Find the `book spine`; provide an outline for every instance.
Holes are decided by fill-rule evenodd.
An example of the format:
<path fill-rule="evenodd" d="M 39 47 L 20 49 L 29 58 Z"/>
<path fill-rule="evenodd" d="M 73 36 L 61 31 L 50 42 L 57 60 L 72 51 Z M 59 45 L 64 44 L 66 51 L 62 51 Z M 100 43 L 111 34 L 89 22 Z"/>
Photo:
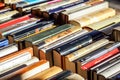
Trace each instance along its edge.
<path fill-rule="evenodd" d="M 120 56 L 117 57 L 111 60 L 100 66 L 96 68 L 96 70 L 98 73 L 101 72 L 106 69 L 110 67 L 115 65 L 116 64 L 120 62 Z"/>
<path fill-rule="evenodd" d="M 31 18 L 30 15 L 26 15 L 28 16 L 24 16 L 10 21 L 0 24 L 0 29 L 2 29 L 15 24 L 22 21 L 26 20 Z M 9 14 L 8 13 L 8 15 L 9 15 Z"/>
<path fill-rule="evenodd" d="M 31 47 L 27 47 L 29 48 L 26 48 L 22 50 L 15 52 L 4 57 L 1 57 L 0 59 L 0 63 L 4 62 L 8 60 L 16 57 L 27 52 L 31 54 L 33 57 L 33 48 Z"/>
<path fill-rule="evenodd" d="M 79 0 L 81 1 L 77 1 L 73 3 L 71 3 L 66 5 L 60 6 L 54 9 L 48 10 L 49 14 L 50 14 L 54 13 L 59 12 L 62 10 L 66 9 L 67 8 L 73 7 L 82 3 L 89 1 L 90 0 Z"/>
<path fill-rule="evenodd" d="M 22 71 L 27 67 L 37 62 L 39 62 L 38 58 L 34 57 L 33 58 L 27 61 L 22 64 L 15 67 L 6 71 L 3 71 L 0 75 L 0 80 L 3 80 L 7 78 L 7 79 L 11 77 L 12 76 L 14 76 Z"/>
<path fill-rule="evenodd" d="M 103 46 L 99 51 L 99 49 L 94 52 L 94 53 L 98 53 L 96 54 L 95 54 L 92 56 L 87 57 L 86 61 L 85 58 L 83 62 L 84 64 L 90 61 L 99 57 L 100 56 L 105 55 L 103 54 L 107 53 L 112 50 L 120 46 L 120 43 L 118 42 L 116 43 L 112 43 L 111 45 L 111 43 L 105 46 Z"/>
<path fill-rule="evenodd" d="M 13 35 L 15 40 L 22 37 L 29 36 L 31 34 L 39 32 L 41 30 L 51 27 L 54 23 L 51 21 L 42 21 L 44 22 L 39 22 L 39 23 L 29 27 L 21 31 L 19 31 L 11 33 L 12 37 Z"/>
<path fill-rule="evenodd" d="M 22 54 L 11 59 L 7 61 L 3 62 L 1 62 L 0 71 L 0 73 L 5 70 L 10 68 L 14 66 L 22 63 L 30 59 L 32 58 L 30 57 L 32 57 L 30 53 L 26 52 L 27 53 Z"/>
<path fill-rule="evenodd" d="M 65 37 L 65 38 L 59 40 L 53 43 L 52 42 L 52 46 L 51 44 L 45 46 L 42 50 L 45 51 L 51 51 L 51 49 L 53 49 L 54 47 L 54 49 L 61 45 L 65 43 L 69 43 L 69 40 L 77 39 L 76 38 L 81 36 L 85 34 L 87 34 L 88 31 L 84 30 L 79 30 L 81 31 L 78 31 L 70 35 Z M 39 49 L 41 48 L 43 47 L 39 47 Z"/>
<path fill-rule="evenodd" d="M 102 10 L 108 8 L 108 2 L 105 2 L 84 9 L 73 13 L 70 12 L 67 12 L 68 15 L 69 16 L 69 20 L 72 20 L 73 19 L 74 20 L 76 17 L 78 21 L 80 19 L 80 17 L 82 17 L 83 15 L 86 15 L 91 13 L 91 15 L 90 16 L 88 16 L 89 19 L 92 16 L 92 17 L 94 16 L 95 17 L 96 16 L 96 18 L 98 18 L 98 14 L 99 16 L 103 16 L 102 14 L 100 14 L 101 12 L 100 11 Z M 107 15 L 104 15 L 104 17 L 107 17 L 108 15 L 110 16 L 111 15 L 112 16 L 114 14 L 115 15 L 115 11 L 112 11 L 112 10 L 109 11 L 109 10 L 106 10 L 104 11 L 105 14 L 107 14 Z M 84 13 L 84 14 L 81 14 L 81 13 Z M 80 13 L 81 15 L 79 15 Z M 99 20 L 99 19 L 96 19 Z M 107 11 L 105 12 L 105 11 Z M 95 14 L 97 14 L 95 15 Z M 95 12 L 95 13 L 94 12 Z M 113 13 L 112 13 L 113 12 Z M 94 13 L 94 14 L 93 14 Z M 93 15 L 92 15 L 93 14 Z M 100 14 L 100 15 L 99 14 Z M 86 16 L 87 17 L 87 16 Z M 92 20 L 91 21 L 92 21 Z"/>
<path fill-rule="evenodd" d="M 14 45 L 15 44 L 11 45 L 9 47 L 9 45 L 6 47 L 0 50 L 0 57 L 2 57 L 12 53 L 18 51 L 18 46 L 16 44 Z"/>
<path fill-rule="evenodd" d="M 7 21 L 13 19 L 12 16 L 18 13 L 18 11 L 14 10 L 15 11 L 12 11 L 8 12 L 10 11 L 6 12 L 5 13 L 0 15 L 0 23 L 4 21 Z"/>
<path fill-rule="evenodd" d="M 47 0 L 36 0 L 32 1 L 34 0 L 31 0 L 27 1 L 29 0 L 26 0 L 22 1 L 16 3 L 16 8 L 21 7 L 23 8 L 26 7 L 39 3 L 47 2 Z"/>
<path fill-rule="evenodd" d="M 73 61 L 91 52 L 109 43 L 109 40 L 105 39 L 101 39 L 101 40 L 95 42 L 87 46 L 76 51 L 66 56 L 69 60 L 69 61 Z M 96 46 L 95 47 L 95 45 L 96 45 Z"/>
<path fill-rule="evenodd" d="M 94 30 L 99 30 L 106 27 L 120 22 L 120 15 L 116 15 L 108 19 L 102 20 L 104 21 L 98 22 L 87 26 L 90 28 Z"/>
<path fill-rule="evenodd" d="M 26 41 L 29 41 L 33 43 L 33 44 L 43 40 L 50 37 L 55 35 L 61 32 L 71 28 L 73 26 L 70 24 L 66 24 L 61 26 L 60 26 L 50 30 L 44 32 L 31 37 L 27 38 Z"/>
<path fill-rule="evenodd" d="M 31 25 L 33 25 L 37 23 L 38 20 L 39 22 L 39 20 L 35 18 L 31 18 L 31 19 L 26 20 L 18 23 L 14 25 L 9 26 L 6 30 L 6 28 L 4 29 L 2 29 L 2 31 L 1 35 L 4 36 L 8 36 L 8 34 L 10 34 L 15 31 L 16 31 L 29 27 Z"/>
<path fill-rule="evenodd" d="M 1 39 L 0 42 L 0 48 L 8 45 L 9 43 L 10 42 L 6 39 Z"/>
<path fill-rule="evenodd" d="M 28 69 L 27 71 L 22 73 L 21 71 L 21 76 L 23 80 L 24 80 L 39 73 L 42 71 L 46 70 L 46 69 L 50 68 L 49 62 L 47 60 L 47 62 L 37 66 L 36 67 L 32 69 Z"/>
<path fill-rule="evenodd" d="M 91 67 L 97 64 L 110 57 L 118 53 L 119 51 L 119 49 L 117 48 L 103 55 L 96 59 L 91 61 L 86 64 L 85 64 L 82 66 L 80 67 L 84 70 L 89 69 Z"/>

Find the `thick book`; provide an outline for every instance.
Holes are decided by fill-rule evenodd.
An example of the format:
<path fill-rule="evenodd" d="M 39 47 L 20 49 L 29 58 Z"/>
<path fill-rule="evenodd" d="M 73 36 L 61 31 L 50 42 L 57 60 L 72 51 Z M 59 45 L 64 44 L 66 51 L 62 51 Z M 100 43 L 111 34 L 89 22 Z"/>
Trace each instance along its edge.
<path fill-rule="evenodd" d="M 40 51 L 39 51 L 42 48 L 48 45 L 52 45 L 52 43 L 56 42 L 57 41 L 64 38 L 63 38 L 73 34 L 74 33 L 82 29 L 79 26 L 74 26 L 73 24 L 72 27 L 69 29 L 59 33 L 59 34 L 57 34 L 42 41 L 41 41 L 36 44 L 33 45 L 34 51 L 34 53 L 39 55 L 39 58 L 40 58 L 40 54 L 41 56 L 43 55 L 46 55 L 46 57 L 50 57 L 52 59 L 52 54 L 51 54 L 51 57 L 46 55 L 46 53 L 41 55 L 41 53 L 39 53 Z M 51 60 L 49 60 L 51 64 Z M 49 53 L 50 54 L 50 53 Z"/>
<path fill-rule="evenodd" d="M 41 20 L 37 22 L 33 25 L 30 25 L 20 30 L 12 32 L 13 33 L 9 34 L 8 38 L 10 43 L 13 43 L 14 41 L 17 42 L 21 40 L 25 37 L 26 37 L 35 33 L 39 33 L 40 31 L 48 29 L 52 26 L 53 26 L 54 23 L 51 21 L 41 21 Z"/>
<path fill-rule="evenodd" d="M 90 0 L 80 0 L 69 4 L 64 4 L 66 5 L 59 6 L 56 8 L 50 9 L 46 11 L 43 11 L 43 17 L 47 19 L 52 18 L 56 20 L 58 20 L 59 13 L 66 10 L 66 9 L 70 8 L 75 7 L 75 8 L 72 8 L 74 9 L 78 7 L 80 6 L 80 7 L 84 5 L 81 3 L 84 3 Z M 72 10 L 73 9 L 71 9 L 71 10 Z"/>
<path fill-rule="evenodd" d="M 33 56 L 32 58 L 20 64 L 18 64 L 19 65 L 14 66 L 1 72 L 1 74 L 8 72 L 9 75 L 9 71 L 11 73 L 11 72 L 17 71 L 16 69 L 18 69 L 19 68 L 19 69 L 22 69 L 23 67 L 29 66 L 37 62 L 39 62 L 39 59 L 36 57 Z M 20 68 L 20 66 L 23 66 L 23 67 Z M 24 66 L 23 65 L 24 65 Z"/>
<path fill-rule="evenodd" d="M 95 31 L 92 31 L 86 34 L 75 39 L 70 40 L 69 43 L 64 43 L 64 44 L 60 46 L 55 49 L 54 49 L 53 53 L 54 61 L 55 59 L 54 64 L 54 65 L 62 67 L 62 62 L 63 64 L 62 57 L 63 56 L 64 56 L 74 51 L 86 46 L 90 44 L 95 41 L 96 41 L 105 37 L 106 36 L 102 33 L 98 31 L 94 30 Z M 56 62 L 56 60 L 61 60 L 58 62 Z"/>
<path fill-rule="evenodd" d="M 77 65 L 76 60 L 77 60 L 83 56 L 89 54 L 94 51 L 100 48 L 109 43 L 109 40 L 107 39 L 103 39 L 99 40 L 87 46 L 77 50 L 65 56 L 63 56 L 62 60 L 63 58 L 63 64 L 62 62 L 63 68 L 64 69 L 71 70 L 73 72 L 77 72 Z M 94 46 L 95 45 L 97 46 Z M 69 65 L 68 66 L 68 64 L 69 64 Z"/>
<path fill-rule="evenodd" d="M 115 16 L 116 12 L 114 9 L 110 8 L 106 8 L 95 12 L 93 12 L 82 17 L 78 17 L 73 19 L 73 20 L 70 21 L 71 24 L 77 24 L 82 27 L 95 23 L 108 18 L 114 16 Z M 103 13 L 105 14 L 100 14 Z"/>
<path fill-rule="evenodd" d="M 34 44 L 46 39 L 55 35 L 61 32 L 71 28 L 73 26 L 70 24 L 66 24 L 64 25 L 63 25 L 56 27 L 53 29 L 51 29 L 41 33 L 39 33 L 35 35 L 25 39 L 25 46 L 28 47 L 33 45 Z"/>
<path fill-rule="evenodd" d="M 12 67 L 16 65 L 21 64 L 21 63 L 30 59 L 31 59 L 31 58 L 33 55 L 33 49 L 31 48 L 26 48 L 26 49 L 15 52 L 0 58 L 0 64 L 1 62 L 0 67 L 0 72 Z"/>
<path fill-rule="evenodd" d="M 72 11 L 71 9 L 60 13 L 61 20 L 60 18 L 60 20 L 63 25 L 65 23 L 70 21 L 68 20 L 72 20 L 69 22 L 73 21 L 71 22 L 75 21 L 79 21 L 79 19 L 83 16 L 87 16 L 85 15 L 89 16 L 89 13 L 90 15 L 91 13 L 90 18 L 91 16 L 92 15 L 93 16 L 92 14 L 94 14 L 94 18 L 96 13 L 97 15 L 99 13 L 100 15 L 99 16 L 102 15 L 100 16 L 104 16 L 101 14 L 99 12 L 104 9 L 107 9 L 108 7 L 108 2 L 101 2 L 101 3 L 94 5 L 89 4 L 92 6 L 87 5 L 89 6 L 83 6 L 82 10 L 81 7 L 78 11 L 77 8 L 75 12 L 74 8 Z M 107 16 L 104 17 L 107 17 L 108 15 L 112 15 L 111 16 L 113 15 L 111 13 L 109 14 L 109 11 L 108 11 L 104 13 L 108 14 L 107 15 Z M 96 16 L 98 17 L 98 15 Z M 115 11 L 114 12 L 115 14 Z M 79 16 L 79 14 L 80 14 L 80 15 Z"/>
<path fill-rule="evenodd" d="M 0 58 L 12 53 L 18 51 L 18 45 L 14 43 L 12 44 L 10 44 L 2 48 L 0 48 Z"/>
<path fill-rule="evenodd" d="M 11 78 L 13 79 L 10 80 L 19 80 L 17 79 L 21 78 L 21 80 L 25 80 L 30 77 L 35 75 L 49 68 L 49 61 L 43 60 L 39 60 L 41 61 L 37 62 L 32 65 L 31 65 L 24 69 L 24 71 L 22 71 L 18 74 Z"/>
<path fill-rule="evenodd" d="M 18 11 L 16 10 L 12 10 L 14 11 L 9 11 L 4 13 L 0 15 L 0 23 L 13 19 L 12 16 L 18 13 Z M 2 28 L 4 28 L 3 26 Z M 1 27 L 0 26 L 0 28 L 1 28 Z"/>
<path fill-rule="evenodd" d="M 31 9 L 36 8 L 40 6 L 53 4 L 61 2 L 63 0 L 51 0 L 53 1 L 49 0 L 48 2 L 38 4 L 29 6 L 30 7 L 20 8 L 19 6 L 18 10 L 24 12 L 24 11 L 31 12 Z M 34 15 L 35 15 L 35 14 L 34 13 Z"/>
<path fill-rule="evenodd" d="M 49 68 L 49 62 L 45 60 L 40 60 L 39 62 L 36 62 L 28 66 L 26 66 L 25 64 L 16 68 L 11 70 L 10 71 L 6 72 L 5 73 L 1 74 L 1 78 L 0 79 L 3 79 L 4 80 L 4 79 L 8 79 L 13 77 L 17 75 L 24 74 L 23 77 L 21 76 L 21 78 L 27 78 L 29 77 L 32 76 L 40 72 L 45 70 L 44 70 Z M 24 79 L 21 79 L 24 80 Z M 35 69 L 37 69 L 35 70 Z M 22 67 L 22 68 L 21 68 Z M 36 71 L 37 70 L 37 71 Z"/>
<path fill-rule="evenodd" d="M 17 24 L 17 21 L 14 25 L 10 25 L 10 26 L 5 28 L 1 30 L 0 31 L 1 33 L 0 34 L 1 38 L 2 36 L 5 37 L 6 37 L 10 34 L 17 31 L 22 30 L 25 28 L 26 28 L 35 24 L 39 21 L 39 19 L 34 17 L 30 17 L 32 18 L 26 20 L 26 19 L 23 20 L 18 22 Z M 3 22 L 3 24 L 4 24 L 4 23 Z"/>
<path fill-rule="evenodd" d="M 105 80 L 109 77 L 120 71 L 120 68 L 117 66 L 120 66 L 120 61 L 118 64 L 114 65 L 111 67 L 107 69 L 100 73 L 99 72 L 98 79 L 101 80 Z"/>
<path fill-rule="evenodd" d="M 58 74 L 58 73 L 63 71 L 60 67 L 54 66 L 41 72 L 25 80 L 34 80 L 38 79 L 41 80 L 45 80 L 50 77 L 55 75 Z"/>
<path fill-rule="evenodd" d="M 8 39 L 4 38 L 2 39 L 0 39 L 0 48 L 4 47 L 5 46 L 9 45 L 9 43 Z"/>
<path fill-rule="evenodd" d="M 118 53 L 120 51 L 118 50 L 120 49 L 116 48 L 111 51 L 101 56 L 96 59 L 93 60 L 81 66 L 82 69 L 85 70 L 86 70 L 97 64 L 101 62 L 114 55 Z"/>
<path fill-rule="evenodd" d="M 112 17 L 111 17 L 96 23 L 88 25 L 85 27 L 83 28 L 85 28 L 88 29 L 86 28 L 93 30 L 98 30 L 103 31 L 101 30 L 108 27 L 108 26 L 116 24 L 120 22 L 120 15 L 116 15 Z M 111 29 L 111 31 L 112 31 L 112 30 Z"/>
<path fill-rule="evenodd" d="M 5 29 L 6 28 L 17 23 L 30 19 L 32 16 L 31 15 L 27 15 L 16 19 L 14 19 L 10 21 L 0 24 L 0 29 Z M 2 15 L 4 18 L 3 14 Z M 8 13 L 7 15 L 9 15 Z M 2 30 L 0 30 L 0 31 L 1 31 Z"/>
<path fill-rule="evenodd" d="M 41 3 L 48 2 L 50 0 L 33 0 L 35 1 L 31 0 L 23 0 L 18 2 L 14 4 L 13 4 L 12 8 L 15 9 L 17 9 L 18 7 L 25 8 L 23 7 L 28 7 L 32 5 L 40 4 Z"/>
<path fill-rule="evenodd" d="M 116 54 L 118 55 L 115 55 L 108 59 L 95 66 L 90 69 L 92 78 L 90 79 L 93 80 L 97 80 L 97 74 L 112 66 L 115 65 L 120 62 L 120 54 Z"/>
<path fill-rule="evenodd" d="M 48 80 L 61 80 L 71 75 L 72 73 L 72 72 L 68 70 L 65 70 L 55 75 L 50 77 L 51 78 L 45 79 Z"/>
<path fill-rule="evenodd" d="M 76 73 L 74 73 L 69 76 L 61 80 L 85 80 L 82 76 Z"/>
<path fill-rule="evenodd" d="M 43 11 L 45 11 L 50 10 L 56 8 L 60 6 L 66 5 L 72 3 L 76 1 L 79 1 L 77 0 L 72 1 L 74 0 L 68 0 L 66 1 L 62 0 L 58 2 L 53 4 L 49 3 L 44 5 L 44 4 L 39 6 L 35 8 L 32 8 L 32 11 L 31 11 L 33 15 L 43 16 L 42 13 L 43 15 Z M 48 7 L 48 5 L 49 5 L 49 6 Z"/>

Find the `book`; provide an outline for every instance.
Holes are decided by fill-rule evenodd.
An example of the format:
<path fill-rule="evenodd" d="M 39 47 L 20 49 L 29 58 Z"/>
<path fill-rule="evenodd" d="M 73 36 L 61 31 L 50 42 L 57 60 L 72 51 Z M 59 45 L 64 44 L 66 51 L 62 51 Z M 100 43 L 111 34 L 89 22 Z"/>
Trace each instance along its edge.
<path fill-rule="evenodd" d="M 118 41 L 120 41 L 120 35 L 119 37 L 120 33 L 120 26 L 119 26 L 115 28 L 114 27 L 112 34 L 112 36 L 113 40 Z"/>
<path fill-rule="evenodd" d="M 120 79 L 119 75 L 120 77 L 120 73 L 117 73 L 113 75 L 109 77 L 108 76 L 108 80 L 119 80 Z"/>
<path fill-rule="evenodd" d="M 68 0 L 66 1 L 62 0 L 62 1 L 52 4 L 50 3 L 36 7 L 31 9 L 33 10 L 31 11 L 33 15 L 37 15 L 42 17 L 42 11 L 45 11 L 56 8 L 60 6 L 66 5 L 72 3 L 76 1 L 79 1 L 77 0 L 72 1 L 74 0 Z M 49 4 L 49 6 L 47 5 Z"/>
<path fill-rule="evenodd" d="M 29 66 L 37 62 L 39 62 L 39 59 L 37 57 L 34 57 L 34 56 L 30 59 L 20 64 L 18 64 L 19 65 L 14 66 L 1 72 L 2 75 L 3 73 L 11 71 L 14 72 L 14 71 L 17 71 L 15 69 L 17 69 L 19 67 L 24 65 L 24 67 Z M 22 67 L 21 67 L 22 68 Z M 13 71 L 12 71 L 13 70 Z"/>
<path fill-rule="evenodd" d="M 34 75 L 35 70 L 34 69 L 37 69 L 36 73 L 40 72 L 46 69 L 49 68 L 49 64 L 48 61 L 45 60 L 40 60 L 39 62 L 36 62 L 28 66 L 27 66 L 25 64 L 16 68 L 11 70 L 10 71 L 6 72 L 5 73 L 1 74 L 1 76 L 0 79 L 3 79 L 4 80 L 4 79 L 9 79 L 15 76 L 15 75 L 18 75 L 23 73 L 24 74 L 25 73 L 26 75 L 23 76 L 23 78 L 26 78 L 29 77 L 30 75 L 32 76 L 32 75 Z M 30 74 L 28 74 L 30 70 Z M 28 70 L 28 73 L 27 73 Z M 37 72 L 37 71 L 39 71 Z M 33 71 L 33 72 L 32 71 Z M 32 72 L 32 73 L 31 73 Z"/>
<path fill-rule="evenodd" d="M 39 20 L 41 21 L 35 22 L 37 23 L 33 25 L 29 25 L 29 26 L 22 29 L 14 32 L 10 34 L 9 34 L 8 38 L 10 43 L 17 42 L 23 39 L 25 38 L 23 37 L 26 37 L 30 35 L 36 33 L 40 33 L 38 32 L 43 31 L 52 27 L 50 26 L 53 26 L 53 22 L 51 21 L 43 21 Z"/>
<path fill-rule="evenodd" d="M 53 4 L 63 1 L 61 0 L 51 0 L 53 1 L 49 0 L 48 2 L 38 4 L 29 6 L 24 8 L 19 7 L 17 8 L 19 12 L 25 12 L 26 11 L 30 13 L 32 8 L 34 8 L 45 5 Z"/>
<path fill-rule="evenodd" d="M 54 61 L 55 59 L 54 64 L 54 65 L 58 66 L 63 67 L 62 64 L 63 63 L 62 59 L 63 61 L 62 57 L 69 54 L 70 53 L 71 53 L 77 50 L 90 44 L 93 42 L 105 37 L 106 36 L 102 33 L 98 31 L 94 30 L 95 31 L 92 31 L 86 34 L 75 39 L 73 39 L 70 41 L 68 42 L 70 43 L 64 43 L 64 44 L 60 46 L 55 49 L 54 49 L 53 53 Z M 59 60 L 57 63 L 56 60 Z"/>
<path fill-rule="evenodd" d="M 73 72 L 77 72 L 76 67 L 77 67 L 76 64 L 77 66 L 76 60 L 77 60 L 83 56 L 89 54 L 94 51 L 100 48 L 109 43 L 109 40 L 107 39 L 102 39 L 100 40 L 99 40 L 87 46 L 77 50 L 73 52 L 68 54 L 68 55 L 63 56 L 62 60 L 63 58 L 63 64 L 62 62 L 63 68 L 64 69 L 71 70 Z M 97 46 L 94 46 L 95 45 Z M 68 66 L 68 64 L 69 64 L 69 65 Z M 85 78 L 85 77 L 84 76 L 84 78 Z"/>
<path fill-rule="evenodd" d="M 12 44 L 10 44 L 0 49 L 0 58 L 7 55 L 12 53 L 18 51 L 18 45 L 14 43 Z"/>
<path fill-rule="evenodd" d="M 23 20 L 22 22 L 19 22 L 15 24 L 1 30 L 0 29 L 1 33 L 1 35 L 0 33 L 1 37 L 6 37 L 10 34 L 17 31 L 23 30 L 23 29 L 33 25 L 39 21 L 39 19 L 35 18 L 31 18 L 27 20 Z"/>
<path fill-rule="evenodd" d="M 115 15 L 115 16 L 108 18 L 96 23 L 92 24 L 89 25 L 84 27 L 85 28 L 87 28 L 93 30 L 98 30 L 103 31 L 103 29 L 108 27 L 109 26 L 116 24 L 120 22 L 120 18 L 119 20 L 120 15 Z M 112 33 L 112 30 L 111 31 Z M 108 31 L 108 33 L 109 33 L 109 32 Z"/>
<path fill-rule="evenodd" d="M 30 59 L 31 59 L 32 55 L 33 57 L 33 52 L 32 48 L 28 47 L 30 48 L 23 49 L 25 50 L 21 50 L 17 52 L 15 52 L 0 58 L 0 63 L 1 61 L 0 68 L 0 72 L 1 72 L 16 65 L 18 64 L 22 64 L 21 63 Z"/>
<path fill-rule="evenodd" d="M 110 8 L 104 8 L 104 9 L 94 12 L 93 12 L 89 14 L 84 15 L 86 16 L 80 17 L 75 18 L 69 22 L 72 24 L 77 24 L 82 27 L 86 26 L 93 23 L 98 22 L 102 20 L 106 19 L 110 17 L 115 16 L 116 12 L 114 9 Z M 100 14 L 103 13 L 105 14 Z M 91 10 L 91 9 L 90 8 L 90 10 Z"/>
<path fill-rule="evenodd" d="M 54 75 L 59 74 L 57 73 L 64 71 L 62 69 L 56 66 L 54 66 L 50 68 L 45 70 L 40 73 L 33 76 L 25 80 L 34 80 L 39 79 L 40 80 L 44 80 Z"/>
<path fill-rule="evenodd" d="M 113 74 L 120 71 L 120 69 L 117 67 L 120 66 L 120 63 L 117 64 L 107 69 L 100 73 L 99 72 L 98 79 L 105 80 L 109 77 L 113 75 L 115 75 Z"/>
<path fill-rule="evenodd" d="M 40 60 L 40 61 L 35 63 L 31 66 L 32 65 L 28 66 L 25 70 L 24 68 L 24 71 L 22 71 L 18 74 L 13 77 L 12 76 L 12 80 L 19 80 L 17 79 L 21 78 L 21 80 L 24 80 L 39 73 L 49 68 L 49 61 L 44 60 Z"/>
<path fill-rule="evenodd" d="M 28 47 L 28 48 L 21 50 L 17 52 L 15 52 L 11 54 L 5 56 L 1 58 L 0 57 L 0 61 L 1 63 L 7 61 L 20 55 L 23 53 L 23 54 L 28 52 L 29 53 L 32 55 L 33 55 L 33 48 L 32 47 Z"/>
<path fill-rule="evenodd" d="M 5 13 L 0 15 L 0 23 L 7 21 L 12 19 L 12 16 L 18 13 L 18 11 L 15 10 L 6 12 Z"/>
<path fill-rule="evenodd" d="M 69 76 L 63 79 L 64 80 L 85 80 L 83 77 L 78 74 L 74 73 Z"/>
<path fill-rule="evenodd" d="M 6 28 L 17 23 L 27 20 L 31 18 L 31 15 L 27 15 L 16 19 L 14 19 L 10 21 L 0 24 L 0 29 L 5 29 Z M 7 15 L 9 15 L 8 13 Z M 2 13 L 2 15 L 3 15 L 3 14 Z M 0 30 L 0 31 L 1 31 L 2 30 Z"/>
<path fill-rule="evenodd" d="M 28 47 L 33 45 L 34 44 L 46 39 L 59 33 L 66 30 L 71 28 L 73 26 L 70 24 L 64 24 L 66 25 L 62 25 L 57 27 L 53 29 L 51 29 L 41 33 L 39 33 L 35 35 L 25 39 L 25 46 Z"/>
<path fill-rule="evenodd" d="M 110 67 L 118 63 L 119 61 L 120 63 L 119 57 L 120 59 L 120 54 L 116 54 L 118 55 L 115 55 L 108 59 L 95 66 L 90 69 L 92 78 L 93 80 L 97 80 L 97 73 L 101 72 Z"/>
<path fill-rule="evenodd" d="M 72 72 L 68 70 L 65 70 L 61 72 L 53 76 L 52 76 L 46 80 L 57 80 L 55 79 L 60 80 L 61 80 L 71 75 L 72 73 Z"/>
<path fill-rule="evenodd" d="M 108 2 L 101 2 L 101 3 L 94 5 L 89 4 L 86 6 L 82 6 L 84 7 L 79 9 L 78 7 L 79 10 L 75 9 L 77 10 L 72 9 L 74 10 L 69 9 L 66 11 L 60 13 L 61 20 L 59 21 L 63 21 L 60 23 L 70 22 L 68 21 L 72 22 L 70 20 L 74 21 L 75 20 L 76 22 L 76 19 L 79 19 L 83 16 L 85 16 L 89 14 L 93 14 L 95 12 L 96 15 L 97 13 L 96 12 L 100 13 L 99 12 L 99 11 L 104 9 L 108 8 Z M 99 8 L 99 9 L 98 10 L 98 8 Z M 84 14 L 83 15 L 83 13 L 84 13 Z M 79 15 L 80 14 L 82 15 Z M 107 16 L 106 15 L 106 17 L 107 17 Z"/>
<path fill-rule="evenodd" d="M 111 51 L 101 56 L 96 59 L 89 62 L 81 66 L 82 69 L 85 70 L 86 70 L 95 65 L 99 63 L 112 56 L 118 53 L 120 51 L 118 50 L 120 49 L 116 48 Z"/>
<path fill-rule="evenodd" d="M 26 7 L 33 5 L 34 5 L 42 3 L 49 1 L 50 0 L 33 0 L 35 1 L 29 0 L 23 0 L 18 2 L 12 6 L 13 9 L 17 9 L 19 7 L 23 8 Z"/>
<path fill-rule="evenodd" d="M 52 57 L 52 53 L 50 53 L 49 54 L 51 54 L 51 57 L 46 55 L 48 54 L 48 53 L 46 54 L 46 53 L 41 55 L 40 50 L 42 47 L 46 46 L 51 44 L 52 46 L 52 42 L 53 43 L 61 39 L 62 39 L 67 36 L 71 35 L 71 34 L 76 32 L 82 29 L 78 26 L 71 25 L 73 26 L 69 29 L 59 33 L 60 34 L 57 34 L 42 41 L 40 41 L 40 42 L 33 45 L 35 55 L 36 54 L 38 54 L 38 56 L 41 60 L 40 56 L 41 56 L 45 55 L 46 56 L 46 60 L 47 58 L 48 56 L 49 58 L 50 59 L 54 58 Z M 53 61 L 49 60 L 50 62 L 51 65 Z"/>
<path fill-rule="evenodd" d="M 2 39 L 0 39 L 0 48 L 4 47 L 5 46 L 9 45 L 9 43 L 8 39 L 4 38 Z"/>
<path fill-rule="evenodd" d="M 57 15 L 57 13 L 64 11 L 68 8 L 75 7 L 83 6 L 82 2 L 83 3 L 84 3 L 90 0 L 79 0 L 81 1 L 72 2 L 74 3 L 66 4 L 61 6 L 55 7 L 57 8 L 50 9 L 46 11 L 43 11 L 43 17 L 47 19 L 48 19 L 53 16 L 55 20 L 55 16 L 60 16 L 58 15 L 60 14 Z M 56 20 L 57 20 L 57 19 L 56 18 Z"/>

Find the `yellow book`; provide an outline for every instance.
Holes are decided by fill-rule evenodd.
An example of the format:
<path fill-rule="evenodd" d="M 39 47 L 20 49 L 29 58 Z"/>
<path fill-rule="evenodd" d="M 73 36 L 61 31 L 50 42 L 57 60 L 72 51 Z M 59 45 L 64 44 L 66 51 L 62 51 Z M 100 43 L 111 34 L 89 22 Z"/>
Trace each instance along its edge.
<path fill-rule="evenodd" d="M 98 22 L 105 19 L 110 17 L 115 16 L 116 12 L 114 9 L 110 8 L 105 8 L 107 9 L 103 9 L 89 14 L 82 17 L 79 17 L 74 19 L 69 22 L 72 24 L 76 24 L 82 27 L 86 26 L 93 23 Z"/>
<path fill-rule="evenodd" d="M 63 71 L 60 67 L 54 66 L 41 72 L 36 75 L 33 76 L 25 80 L 44 80 L 62 71 Z"/>

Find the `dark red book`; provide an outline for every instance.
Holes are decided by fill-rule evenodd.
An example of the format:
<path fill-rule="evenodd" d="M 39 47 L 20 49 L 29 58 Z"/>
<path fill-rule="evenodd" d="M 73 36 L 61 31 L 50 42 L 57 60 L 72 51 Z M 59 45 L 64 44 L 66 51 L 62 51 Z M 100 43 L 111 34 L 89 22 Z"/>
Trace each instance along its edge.
<path fill-rule="evenodd" d="M 10 26 L 15 24 L 29 19 L 33 17 L 31 15 L 27 15 L 25 16 L 11 20 L 7 22 L 0 24 L 0 29 L 2 29 Z"/>
<path fill-rule="evenodd" d="M 120 52 L 120 50 L 117 48 L 116 48 L 111 51 L 93 60 L 87 63 L 80 67 L 84 70 L 86 70 L 99 63 L 110 57 L 111 57 L 119 52 Z"/>

